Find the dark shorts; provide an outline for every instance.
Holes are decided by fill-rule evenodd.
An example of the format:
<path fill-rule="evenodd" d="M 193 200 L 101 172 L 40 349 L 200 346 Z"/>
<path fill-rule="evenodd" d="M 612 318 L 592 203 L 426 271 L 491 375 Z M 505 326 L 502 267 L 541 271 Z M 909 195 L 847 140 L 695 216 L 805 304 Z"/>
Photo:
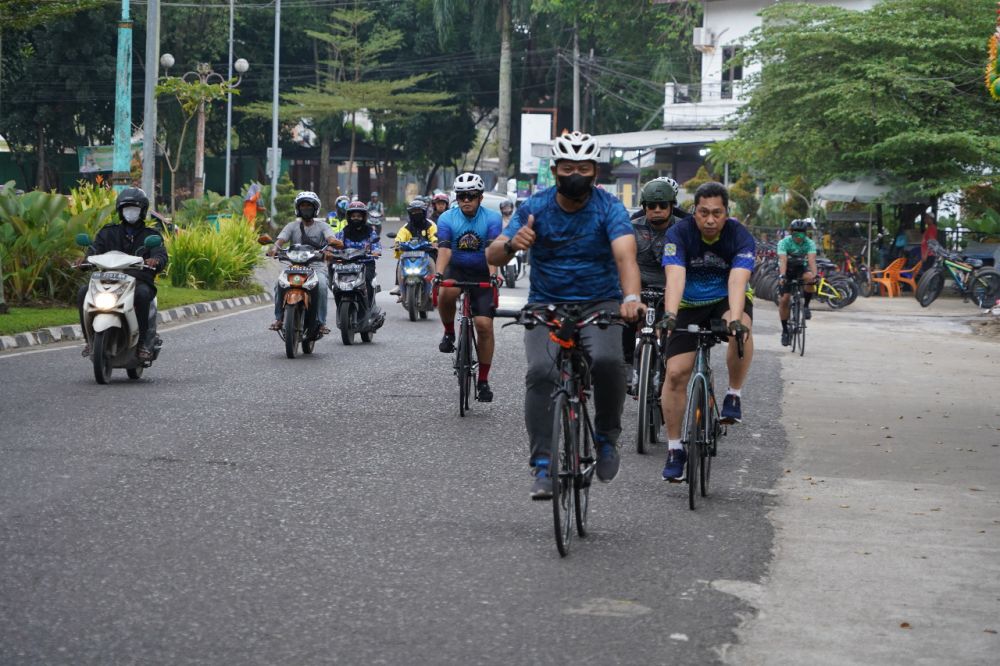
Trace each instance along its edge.
<path fill-rule="evenodd" d="M 677 330 L 668 338 L 665 356 L 667 358 L 681 354 L 695 351 L 697 347 L 697 336 L 689 335 L 682 330 L 695 323 L 703 328 L 709 328 L 711 320 L 720 319 L 729 309 L 728 298 L 717 303 L 701 307 L 687 308 L 681 308 L 677 316 Z M 753 321 L 753 308 L 752 301 L 747 297 L 744 304 L 744 313 Z"/>
<path fill-rule="evenodd" d="M 794 280 L 800 280 L 807 269 L 807 263 L 794 260 L 790 257 L 786 266 L 785 281 L 783 285 L 779 286 L 779 294 L 791 294 L 790 282 Z"/>
<path fill-rule="evenodd" d="M 493 288 L 472 288 L 471 293 L 471 310 L 474 317 L 481 317 L 495 317 L 494 294 Z M 488 272 L 470 271 L 459 269 L 449 265 L 444 274 L 445 279 L 453 279 L 460 282 L 489 282 L 490 276 Z"/>

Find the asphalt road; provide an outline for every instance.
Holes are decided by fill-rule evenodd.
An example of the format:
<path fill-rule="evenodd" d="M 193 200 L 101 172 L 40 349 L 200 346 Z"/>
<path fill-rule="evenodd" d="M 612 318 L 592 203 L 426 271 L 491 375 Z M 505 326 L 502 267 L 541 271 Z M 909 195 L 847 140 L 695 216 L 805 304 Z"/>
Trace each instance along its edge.
<path fill-rule="evenodd" d="M 703 664 L 718 661 L 750 606 L 733 594 L 743 582 L 759 583 L 769 559 L 773 533 L 765 517 L 786 441 L 777 416 L 782 387 L 774 355 L 758 354 L 744 399 L 745 423 L 730 430 L 713 468 L 713 494 L 693 513 L 686 508 L 686 486 L 660 482 L 663 446 L 647 457 L 634 453 L 635 402 L 627 401 L 622 471 L 613 483 L 592 489 L 591 537 L 574 541 L 572 555 L 560 559 L 552 536 L 550 503 L 531 503 L 523 419 L 523 334 L 512 327 L 500 332 L 492 382 L 497 398 L 460 419 L 449 357 L 438 352 L 439 322 L 409 322 L 403 310 L 382 295 L 389 317 L 373 344 L 344 347 L 336 335 L 318 342 L 315 355 L 286 360 L 278 335 L 267 331 L 269 307 L 162 330 L 165 346 L 159 362 L 137 383 L 119 371 L 111 385 L 97 386 L 77 344 L 0 357 L 0 663 L 467 664 L 587 663 L 592 664 Z M 504 296 L 525 297 L 526 282 Z M 391 276 L 391 260 L 385 258 L 379 275 Z"/>

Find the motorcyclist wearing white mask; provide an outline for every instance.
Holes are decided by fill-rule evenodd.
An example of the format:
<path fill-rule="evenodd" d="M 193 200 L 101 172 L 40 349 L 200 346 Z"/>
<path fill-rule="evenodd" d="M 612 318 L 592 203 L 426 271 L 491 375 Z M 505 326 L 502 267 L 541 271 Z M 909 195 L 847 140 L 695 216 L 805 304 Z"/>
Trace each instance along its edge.
<path fill-rule="evenodd" d="M 120 192 L 116 201 L 116 209 L 120 223 L 106 225 L 97 233 L 92 245 L 86 249 L 86 257 L 118 250 L 127 254 L 142 257 L 145 264 L 153 270 L 128 269 L 121 271 L 136 278 L 134 302 L 140 342 L 137 354 L 140 360 L 147 361 L 152 359 L 152 352 L 147 346 L 146 336 L 149 326 L 149 308 L 157 292 L 154 277 L 165 269 L 168 261 L 168 253 L 163 243 L 152 249 L 145 247 L 144 242 L 148 236 L 160 236 L 159 231 L 145 225 L 150 200 L 142 189 L 129 186 Z M 90 285 L 85 283 L 78 292 L 78 307 L 83 326 L 83 306 Z M 84 347 L 83 355 L 88 356 L 91 348 L 89 344 Z"/>

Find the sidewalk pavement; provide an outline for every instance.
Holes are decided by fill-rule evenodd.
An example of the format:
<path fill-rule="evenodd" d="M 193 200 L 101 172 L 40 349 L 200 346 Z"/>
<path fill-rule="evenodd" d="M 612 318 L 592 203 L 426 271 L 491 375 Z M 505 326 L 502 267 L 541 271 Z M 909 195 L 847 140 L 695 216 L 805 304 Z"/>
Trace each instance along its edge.
<path fill-rule="evenodd" d="M 944 297 L 924 310 L 910 297 L 860 299 L 839 313 L 815 303 L 804 358 L 781 347 L 776 332 L 755 335 L 756 348 L 781 354 L 784 383 L 782 421 L 790 440 L 783 477 L 776 486 L 777 501 L 771 517 L 775 530 L 774 556 L 767 579 L 743 593 L 759 612 L 740 627 L 740 642 L 724 652 L 727 664 L 1000 664 L 1000 338 L 970 334 L 969 319 L 985 319 L 973 305 Z M 756 318 L 774 332 L 778 317 L 770 303 L 755 307 Z M 989 329 L 1000 330 L 994 316 Z"/>

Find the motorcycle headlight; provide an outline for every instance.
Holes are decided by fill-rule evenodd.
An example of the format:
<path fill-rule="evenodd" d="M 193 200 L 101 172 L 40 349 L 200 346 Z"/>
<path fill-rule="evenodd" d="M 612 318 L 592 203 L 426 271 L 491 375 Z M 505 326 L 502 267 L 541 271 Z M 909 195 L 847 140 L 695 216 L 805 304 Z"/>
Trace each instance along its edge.
<path fill-rule="evenodd" d="M 319 281 L 319 277 L 318 273 L 314 272 L 308 278 L 305 282 L 303 286 L 307 289 L 311 289 L 317 285 Z"/>
<path fill-rule="evenodd" d="M 117 304 L 118 299 L 114 293 L 108 292 L 103 292 L 95 295 L 94 300 L 95 308 L 103 310 L 109 310 L 114 308 Z"/>
<path fill-rule="evenodd" d="M 404 274 L 409 276 L 410 275 L 419 275 L 423 270 L 419 267 L 408 267 L 404 269 Z"/>

